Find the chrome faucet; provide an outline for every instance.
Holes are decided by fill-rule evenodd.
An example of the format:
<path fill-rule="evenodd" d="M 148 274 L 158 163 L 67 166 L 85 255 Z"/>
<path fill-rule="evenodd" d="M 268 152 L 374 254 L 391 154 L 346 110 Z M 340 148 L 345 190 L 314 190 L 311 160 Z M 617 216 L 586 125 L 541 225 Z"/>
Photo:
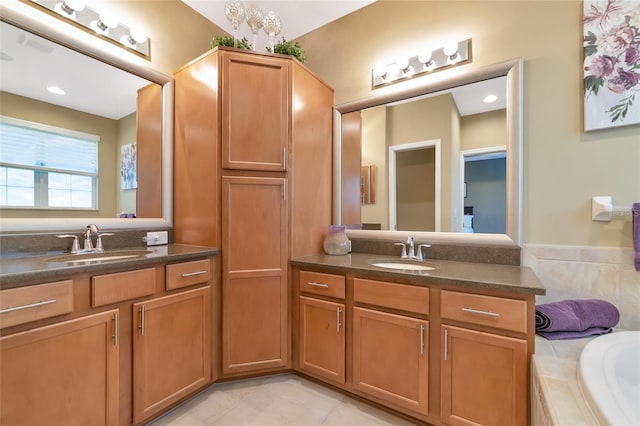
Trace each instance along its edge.
<path fill-rule="evenodd" d="M 407 239 L 406 243 L 395 243 L 395 245 L 403 246 L 402 247 L 401 259 L 406 259 L 417 260 L 421 261 L 424 260 L 422 249 L 424 247 L 432 247 L 428 244 L 420 244 L 416 246 L 413 237 L 409 236 Z"/>
<path fill-rule="evenodd" d="M 93 233 L 98 234 L 99 231 L 98 227 L 94 224 L 88 224 L 85 230 L 84 249 L 84 251 L 93 251 L 92 235 L 95 234 Z"/>
<path fill-rule="evenodd" d="M 70 252 L 73 254 L 93 252 L 103 252 L 104 249 L 101 237 L 103 236 L 114 235 L 113 233 L 100 233 L 98 227 L 94 224 L 89 224 L 83 232 L 84 238 L 84 245 L 83 249 L 80 249 L 78 237 L 74 235 L 57 235 L 58 238 L 73 238 L 72 246 Z M 93 233 L 97 236 L 96 240 L 96 244 L 94 248 L 92 240 Z"/>

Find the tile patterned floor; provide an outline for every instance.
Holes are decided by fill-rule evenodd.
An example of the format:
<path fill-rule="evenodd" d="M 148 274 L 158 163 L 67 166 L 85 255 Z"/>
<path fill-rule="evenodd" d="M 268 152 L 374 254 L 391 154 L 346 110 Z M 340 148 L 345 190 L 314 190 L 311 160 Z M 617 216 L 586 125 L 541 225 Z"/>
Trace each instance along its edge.
<path fill-rule="evenodd" d="M 317 426 L 415 426 L 415 424 L 403 419 L 293 374 L 286 374 L 214 385 L 153 422 L 151 426 Z"/>

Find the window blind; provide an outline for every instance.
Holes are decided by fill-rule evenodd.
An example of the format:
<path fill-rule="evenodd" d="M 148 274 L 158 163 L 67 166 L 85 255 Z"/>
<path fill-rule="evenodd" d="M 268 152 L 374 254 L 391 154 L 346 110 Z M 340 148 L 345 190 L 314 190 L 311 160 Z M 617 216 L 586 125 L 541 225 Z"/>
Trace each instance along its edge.
<path fill-rule="evenodd" d="M 94 175 L 98 173 L 98 147 L 99 137 L 94 135 L 18 120 L 0 117 L 0 163 L 6 166 L 13 166 L 48 171 L 63 171 Z"/>

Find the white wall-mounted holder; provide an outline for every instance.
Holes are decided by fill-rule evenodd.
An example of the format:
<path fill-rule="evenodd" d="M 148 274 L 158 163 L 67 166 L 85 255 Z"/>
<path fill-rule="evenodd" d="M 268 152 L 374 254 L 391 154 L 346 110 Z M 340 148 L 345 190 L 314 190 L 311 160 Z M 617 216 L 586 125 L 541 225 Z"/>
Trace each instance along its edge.
<path fill-rule="evenodd" d="M 632 213 L 631 208 L 627 208 L 619 206 L 614 206 L 612 200 L 612 196 L 594 196 L 592 199 L 592 220 L 597 221 L 610 221 L 613 219 L 623 219 L 632 217 Z"/>
<path fill-rule="evenodd" d="M 593 196 L 592 199 L 592 209 L 591 207 L 593 221 L 611 221 L 613 215 L 613 211 L 612 196 Z"/>

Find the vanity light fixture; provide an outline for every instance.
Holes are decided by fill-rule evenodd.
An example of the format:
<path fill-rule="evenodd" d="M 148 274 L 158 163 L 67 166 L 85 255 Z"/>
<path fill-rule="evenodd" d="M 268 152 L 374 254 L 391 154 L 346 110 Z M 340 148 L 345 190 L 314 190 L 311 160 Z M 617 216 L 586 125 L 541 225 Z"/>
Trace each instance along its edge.
<path fill-rule="evenodd" d="M 34 6 L 96 36 L 119 46 L 130 52 L 135 53 L 148 59 L 150 58 L 150 41 L 143 30 L 120 22 L 117 16 L 112 12 L 103 8 L 99 10 L 85 4 L 84 0 L 20 0 L 23 2 Z"/>
<path fill-rule="evenodd" d="M 416 56 L 408 58 L 402 57 L 391 63 L 381 63 L 375 66 L 372 70 L 372 87 L 374 88 L 403 81 L 418 76 L 471 62 L 472 58 L 471 51 L 471 39 L 467 39 L 459 42 L 453 41 L 446 44 L 442 48 L 429 50 L 425 49 Z"/>

